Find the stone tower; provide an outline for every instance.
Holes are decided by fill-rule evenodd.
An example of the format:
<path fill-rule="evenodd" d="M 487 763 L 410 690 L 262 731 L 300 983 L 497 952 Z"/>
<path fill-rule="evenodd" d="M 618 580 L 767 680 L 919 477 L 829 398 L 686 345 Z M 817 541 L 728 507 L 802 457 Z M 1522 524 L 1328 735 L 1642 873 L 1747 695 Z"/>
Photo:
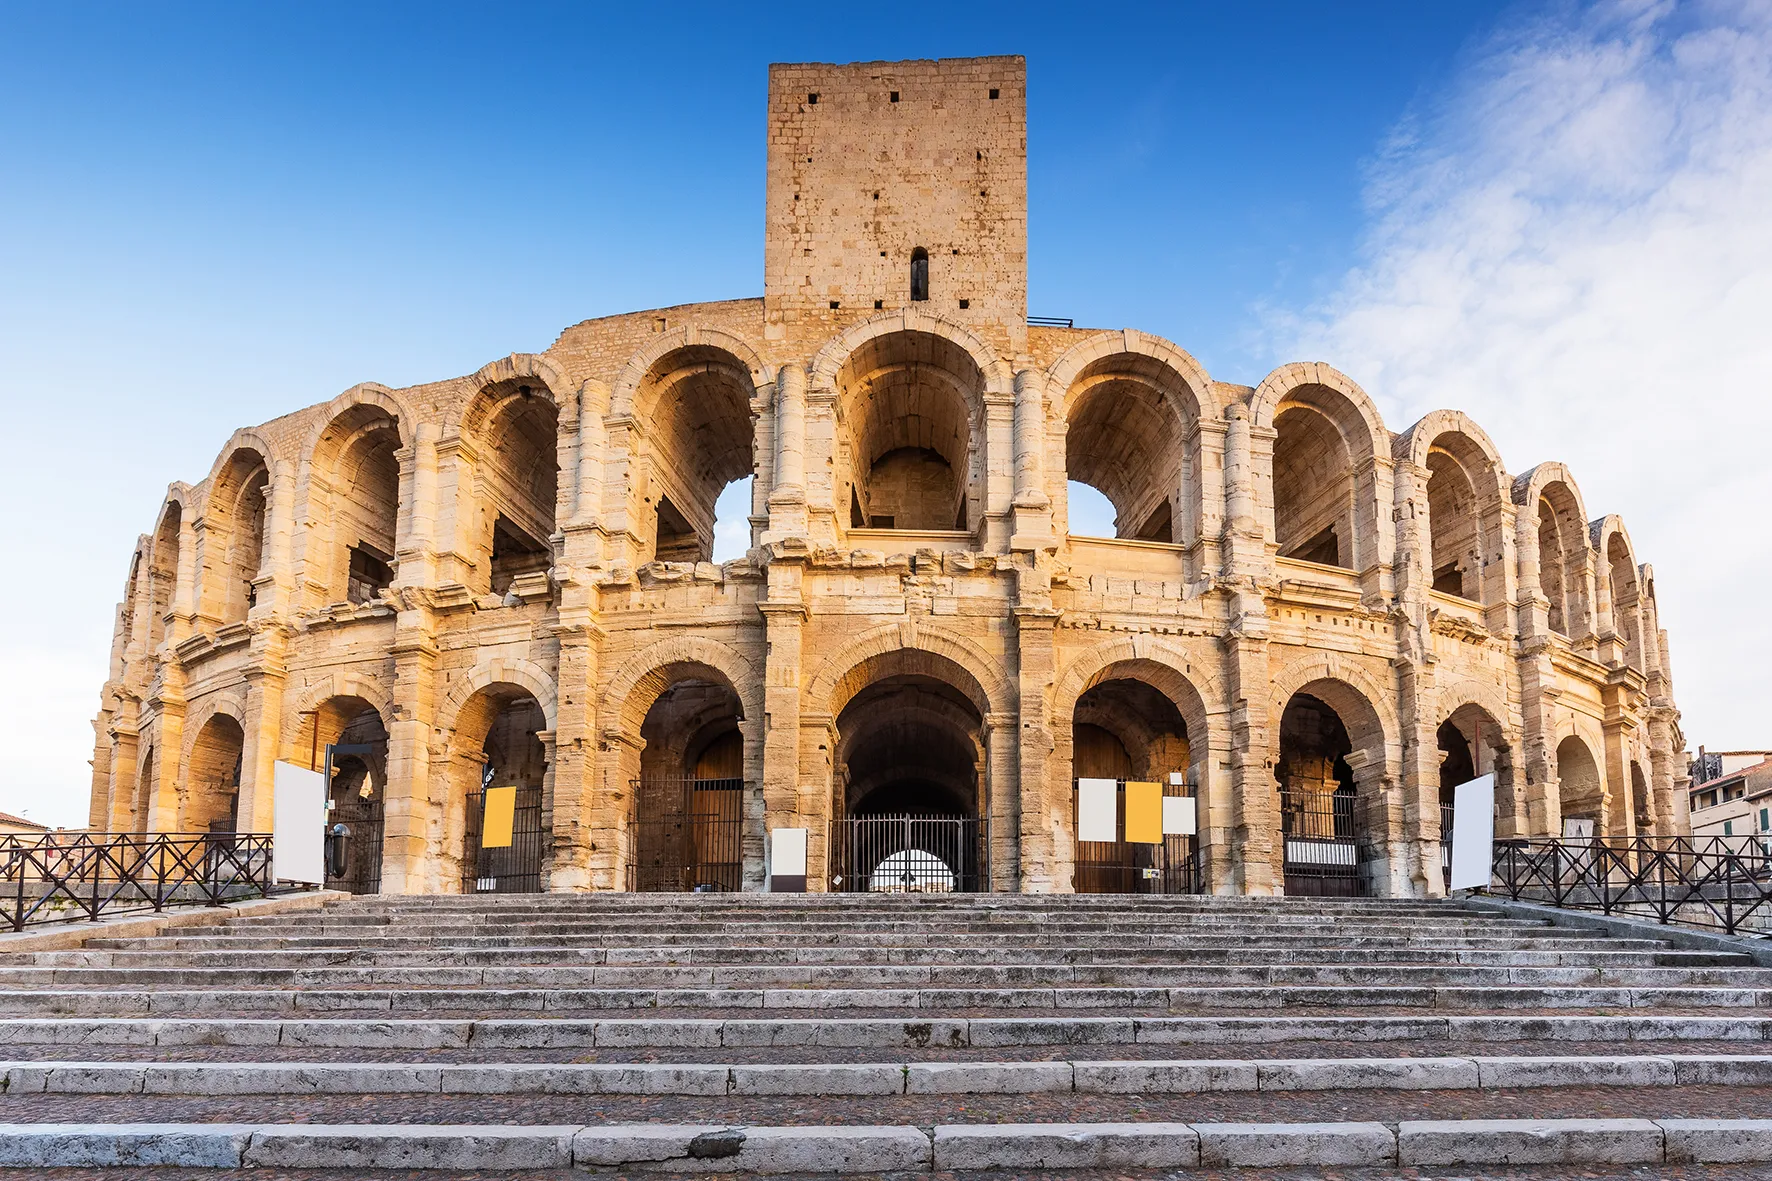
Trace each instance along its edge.
<path fill-rule="evenodd" d="M 958 323 L 1017 352 L 1025 346 L 1027 250 L 1026 69 L 1022 56 L 927 61 L 774 65 L 769 73 L 765 274 L 765 332 L 779 341 L 809 330 L 821 336 L 861 319 L 910 306 Z"/>

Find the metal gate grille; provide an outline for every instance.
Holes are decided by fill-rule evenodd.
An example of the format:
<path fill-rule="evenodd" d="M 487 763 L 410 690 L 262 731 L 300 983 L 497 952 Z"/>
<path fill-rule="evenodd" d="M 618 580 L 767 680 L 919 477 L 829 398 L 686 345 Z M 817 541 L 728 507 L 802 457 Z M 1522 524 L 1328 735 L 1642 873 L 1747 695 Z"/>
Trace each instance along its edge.
<path fill-rule="evenodd" d="M 463 893 L 537 893 L 542 891 L 541 868 L 544 843 L 542 820 L 542 790 L 539 786 L 517 788 L 513 819 L 512 842 L 508 848 L 481 848 L 487 791 L 483 789 L 470 797 L 463 888 Z"/>
<path fill-rule="evenodd" d="M 697 779 L 650 778 L 631 780 L 634 801 L 667 801 L 681 805 L 665 816 L 640 816 L 633 824 L 634 857 L 628 871 L 628 890 L 644 892 L 697 892 L 736 891 L 742 888 L 743 862 L 742 856 L 744 781 L 737 778 Z"/>
<path fill-rule="evenodd" d="M 1347 792 L 1298 792 L 1282 790 L 1280 794 L 1283 843 L 1284 890 L 1287 895 L 1340 897 L 1362 897 L 1366 891 L 1360 864 L 1361 835 L 1357 822 L 1354 796 Z"/>
<path fill-rule="evenodd" d="M 1130 894 L 1193 894 L 1202 892 L 1196 836 L 1165 836 L 1161 843 L 1076 841 L 1073 865 L 1073 891 L 1079 893 Z M 1123 834 L 1125 823 L 1125 779 L 1117 780 L 1116 827 Z M 1191 786 L 1164 784 L 1164 796 L 1192 796 Z M 1077 784 L 1073 783 L 1073 832 L 1077 831 Z"/>
<path fill-rule="evenodd" d="M 980 892 L 989 889 L 988 866 L 989 819 L 900 814 L 846 818 L 832 823 L 832 889 L 845 892 L 918 893 Z"/>

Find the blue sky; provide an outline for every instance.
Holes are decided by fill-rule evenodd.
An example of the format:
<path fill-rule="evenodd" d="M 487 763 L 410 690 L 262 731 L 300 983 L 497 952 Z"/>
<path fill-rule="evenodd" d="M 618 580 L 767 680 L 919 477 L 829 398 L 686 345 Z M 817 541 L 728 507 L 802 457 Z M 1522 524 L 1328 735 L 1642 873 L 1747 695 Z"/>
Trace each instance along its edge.
<path fill-rule="evenodd" d="M 1681 513 L 1663 513 L 1631 457 L 1706 440 L 1653 430 L 1647 407 L 1696 362 L 1725 379 L 1758 356 L 1731 340 L 1709 341 L 1696 359 L 1672 344 L 1607 386 L 1608 406 L 1590 412 L 1579 369 L 1540 390 L 1506 366 L 1553 327 L 1597 322 L 1543 363 L 1643 335 L 1581 293 L 1643 307 L 1629 247 L 1682 231 L 1736 249 L 1692 272 L 1687 248 L 1650 256 L 1659 326 L 1761 313 L 1771 254 L 1745 201 L 1766 148 L 1765 23 L 1751 5 L 1641 1 L 1525 7 L 1447 0 L 1434 3 L 1247 3 L 1131 8 L 978 4 L 798 7 L 699 6 L 0 4 L 0 389 L 12 444 L 0 473 L 20 560 L 0 586 L 0 612 L 41 622 L 0 635 L 0 808 L 66 824 L 82 820 L 92 715 L 132 538 L 149 527 L 166 482 L 203 476 L 229 432 L 371 380 L 397 386 L 470 372 L 498 355 L 544 349 L 564 326 L 597 314 L 761 293 L 764 69 L 769 62 L 1024 53 L 1030 72 L 1030 311 L 1161 333 L 1192 351 L 1218 379 L 1253 383 L 1278 361 L 1322 356 L 1366 383 L 1396 430 L 1437 404 L 1471 409 L 1518 473 L 1545 457 L 1572 459 L 1593 515 L 1620 510 L 1662 581 L 1676 664 L 1693 747 L 1766 743 L 1766 693 L 1704 624 L 1729 612 L 1702 579 L 1667 578 L 1727 535 L 1692 536 Z M 1726 514 L 1745 490 L 1710 481 L 1687 513 Z M 1631 215 L 1642 218 L 1601 275 L 1593 259 Z M 1605 147 L 1578 177 L 1558 172 L 1572 144 Z M 1569 289 L 1549 322 L 1526 311 L 1559 282 Z M 1527 408 L 1571 406 L 1547 436 Z M 1690 194 L 1721 169 L 1738 187 Z M 1497 209 L 1519 232 L 1497 237 Z M 1520 276 L 1521 258 L 1554 270 Z"/>

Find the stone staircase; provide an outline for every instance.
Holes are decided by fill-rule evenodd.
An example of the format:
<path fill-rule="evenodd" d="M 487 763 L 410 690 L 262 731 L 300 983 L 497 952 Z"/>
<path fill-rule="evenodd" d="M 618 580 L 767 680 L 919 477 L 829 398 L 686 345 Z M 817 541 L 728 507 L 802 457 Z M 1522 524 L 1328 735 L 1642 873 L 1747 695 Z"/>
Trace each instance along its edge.
<path fill-rule="evenodd" d="M 1504 918 L 1453 902 L 1079 896 L 546 895 L 362 899 L 0 959 L 0 1167 L 130 1165 L 369 1169 L 597 1169 L 790 1173 L 1295 1166 L 1612 1165 L 1772 1161 L 1772 973 L 1739 952 L 1677 950 L 1666 943 Z"/>

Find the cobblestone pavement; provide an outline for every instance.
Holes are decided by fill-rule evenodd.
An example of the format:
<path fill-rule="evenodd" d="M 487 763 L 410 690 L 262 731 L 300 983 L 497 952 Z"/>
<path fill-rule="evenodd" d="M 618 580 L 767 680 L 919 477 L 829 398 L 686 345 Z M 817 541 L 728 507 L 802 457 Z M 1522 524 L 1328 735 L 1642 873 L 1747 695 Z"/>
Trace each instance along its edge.
<path fill-rule="evenodd" d="M 734 1123 L 761 1125 L 822 1125 L 1149 1121 L 1172 1122 L 1317 1122 L 1500 1118 L 1772 1118 L 1772 1087 L 1709 1085 L 1653 1088 L 1612 1087 L 1426 1091 L 1356 1090 L 1131 1096 L 1060 1093 L 1013 1095 L 907 1095 L 882 1097 L 458 1095 L 248 1095 L 213 1097 L 32 1094 L 0 1098 L 0 1122 L 147 1122 L 507 1124 Z"/>
<path fill-rule="evenodd" d="M 1262 1043 L 1086 1043 L 1014 1047 L 821 1047 L 817 1046 L 593 1049 L 417 1048 L 366 1049 L 301 1046 L 210 1046 L 34 1045 L 0 1049 L 0 1056 L 21 1061 L 427 1063 L 719 1063 L 723 1064 L 990 1061 L 1232 1060 L 1505 1056 L 1731 1055 L 1765 1053 L 1765 1043 L 1738 1040 L 1570 1041 L 1548 1039 L 1508 1041 L 1301 1041 Z"/>

